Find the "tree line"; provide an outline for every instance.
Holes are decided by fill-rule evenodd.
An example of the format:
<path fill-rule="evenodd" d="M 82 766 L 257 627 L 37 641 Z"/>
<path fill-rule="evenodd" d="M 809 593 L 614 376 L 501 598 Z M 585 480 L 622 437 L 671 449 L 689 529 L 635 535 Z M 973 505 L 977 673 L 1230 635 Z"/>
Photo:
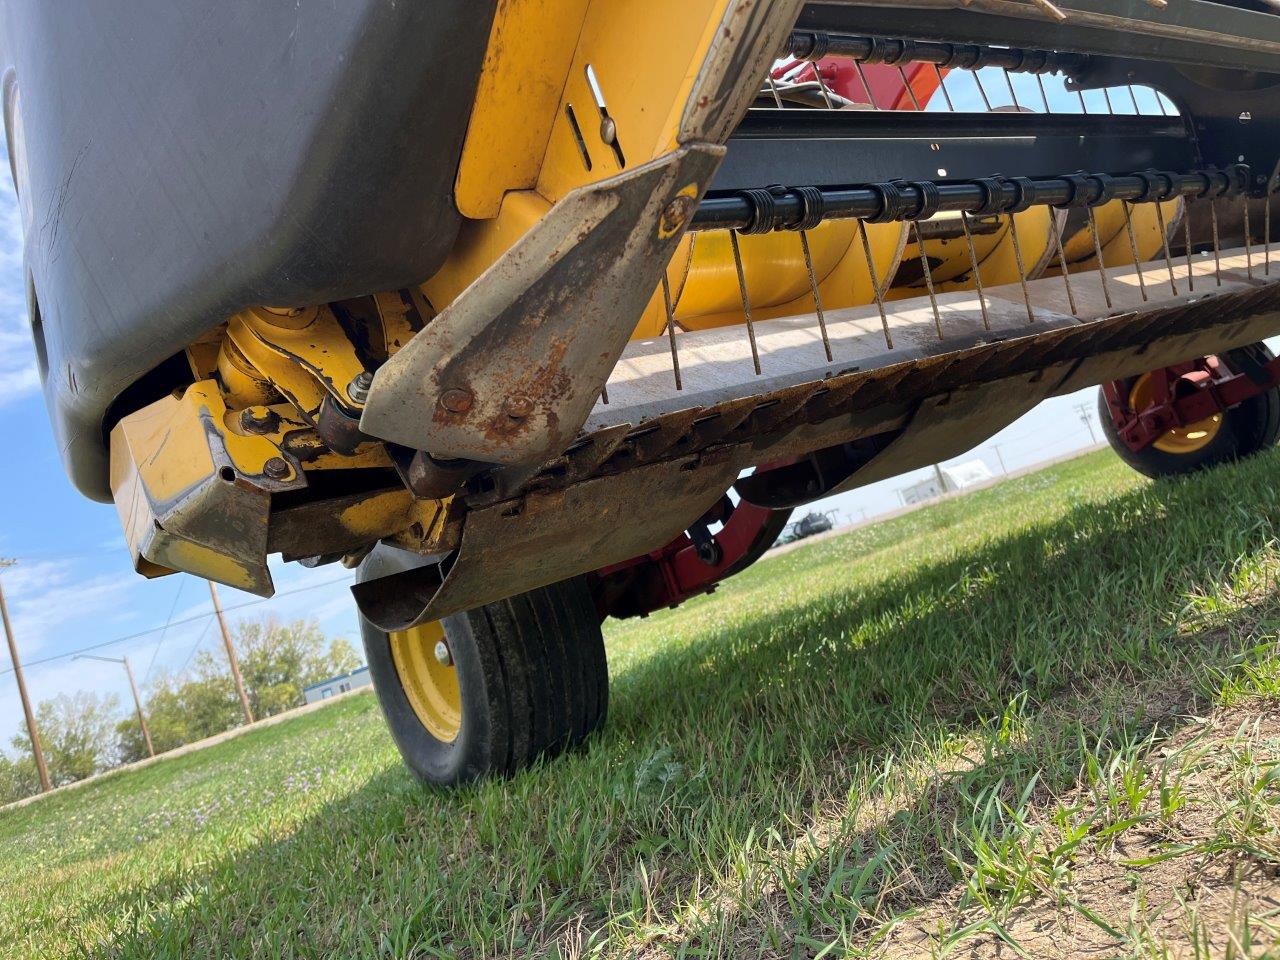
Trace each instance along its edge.
<path fill-rule="evenodd" d="M 238 622 L 233 635 L 245 688 L 255 720 L 301 705 L 305 686 L 355 669 L 362 661 L 346 639 L 327 637 L 315 622 L 300 620 L 285 624 L 271 618 Z M 124 712 L 117 696 L 82 690 L 39 702 L 34 712 L 53 786 L 65 785 L 122 764 L 143 759 L 149 754 L 132 705 Z M 157 754 L 225 731 L 243 722 L 241 707 L 224 657 L 202 650 L 187 668 L 177 673 L 162 673 L 149 683 L 142 703 Z M 10 740 L 12 753 L 0 752 L 0 805 L 36 793 L 39 785 L 26 726 Z"/>

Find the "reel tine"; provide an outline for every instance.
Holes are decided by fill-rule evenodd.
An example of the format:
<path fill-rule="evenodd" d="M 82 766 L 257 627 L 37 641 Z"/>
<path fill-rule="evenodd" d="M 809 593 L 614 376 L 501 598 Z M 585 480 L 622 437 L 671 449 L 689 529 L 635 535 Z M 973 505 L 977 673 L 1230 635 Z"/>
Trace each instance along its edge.
<path fill-rule="evenodd" d="M 916 237 L 916 241 L 920 256 L 920 260 L 937 332 L 939 340 L 944 339 L 939 308 L 930 268 L 918 219 L 911 221 Z"/>
<path fill-rule="evenodd" d="M 1270 253 L 1271 231 L 1271 210 L 1270 195 L 1265 196 L 1264 215 L 1264 276 L 1270 276 Z"/>
<path fill-rule="evenodd" d="M 1108 115 L 1115 115 L 1115 111 L 1109 93 L 1109 88 L 1103 86 L 1102 90 Z"/>
<path fill-rule="evenodd" d="M 735 264 L 753 361 L 754 370 L 757 376 L 762 373 L 746 281 L 736 230 L 730 230 L 731 246 Z"/>
<path fill-rule="evenodd" d="M 610 404 L 607 387 L 607 383 L 602 385 L 601 392 L 601 400 L 604 405 Z"/>
<path fill-rule="evenodd" d="M 1216 208 L 1216 198 L 1210 200 L 1210 209 L 1212 233 L 1212 238 L 1215 266 L 1215 273 L 1216 283 L 1219 288 L 1222 284 L 1220 247 L 1217 215 Z"/>
<path fill-rule="evenodd" d="M 776 105 L 776 109 L 785 109 L 784 105 L 779 92 L 776 82 L 770 73 L 766 75 L 767 82 L 771 93 Z"/>
<path fill-rule="evenodd" d="M 1012 104 L 1017 111 L 1021 112 L 1021 106 L 1019 102 L 1012 82 L 1010 73 L 1008 69 L 1003 69 L 1003 73 L 1011 99 Z"/>
<path fill-rule="evenodd" d="M 1149 301 L 1145 285 L 1145 280 L 1140 261 L 1136 238 L 1132 223 L 1130 205 L 1127 200 L 1121 200 L 1125 217 L 1126 228 L 1136 273 L 1138 278 L 1141 295 L 1144 302 Z"/>
<path fill-rule="evenodd" d="M 853 62 L 857 73 L 867 95 L 868 101 L 874 110 L 882 110 L 877 101 L 875 95 L 867 79 L 862 65 L 860 61 L 854 60 Z"/>
<path fill-rule="evenodd" d="M 922 107 L 917 97 L 911 84 L 906 75 L 905 70 L 902 65 L 898 65 L 897 69 L 901 79 L 913 105 L 914 111 L 921 111 Z"/>
<path fill-rule="evenodd" d="M 1158 228 L 1161 236 L 1164 257 L 1166 264 L 1171 288 L 1174 295 L 1178 294 L 1168 239 L 1165 219 L 1163 214 L 1161 201 L 1155 201 L 1155 208 Z"/>
<path fill-rule="evenodd" d="M 889 328 L 880 282 L 863 220 L 857 220 L 859 234 L 867 263 L 875 300 L 879 311 L 887 348 L 893 350 L 893 343 Z"/>
<path fill-rule="evenodd" d="M 676 390 L 679 391 L 683 389 L 675 332 L 675 324 L 673 307 L 671 298 L 669 282 L 666 270 L 664 270 L 662 276 L 662 285 L 666 314 L 666 330 L 668 337 L 673 366 L 673 372 Z"/>
<path fill-rule="evenodd" d="M 944 100 L 947 106 L 948 112 L 955 112 L 955 107 L 944 81 L 944 77 L 939 66 L 934 63 L 933 68 L 937 76 L 939 88 L 943 94 Z"/>
<path fill-rule="evenodd" d="M 980 69 L 976 69 L 970 71 L 974 79 L 982 99 L 987 112 L 991 112 L 993 108 L 980 77 Z"/>
<path fill-rule="evenodd" d="M 815 304 L 815 310 L 826 357 L 829 362 L 833 360 L 832 352 L 811 254 L 807 230 L 799 230 L 799 234 L 802 250 L 806 265 L 810 285 Z"/>
<path fill-rule="evenodd" d="M 1051 113 L 1053 112 L 1048 99 L 1046 89 L 1043 82 L 1042 76 L 1037 72 L 1035 76 L 1044 107 L 1045 113 Z"/>
<path fill-rule="evenodd" d="M 1055 219 L 1051 232 L 1054 238 L 1059 263 L 1063 279 L 1068 302 L 1072 315 L 1079 315 L 1071 284 L 1068 267 L 1065 257 L 1065 253 L 1060 232 L 1057 228 Z"/>
<path fill-rule="evenodd" d="M 1128 84 L 1127 86 L 1131 99 L 1134 108 L 1135 114 L 1141 114 L 1141 110 L 1136 97 L 1136 92 L 1132 84 Z"/>
<path fill-rule="evenodd" d="M 1034 314 L 1030 299 L 1026 271 L 1014 215 L 1010 212 L 1007 217 L 1018 272 L 1029 324 L 1035 322 Z"/>
<path fill-rule="evenodd" d="M 816 60 L 813 64 L 814 74 L 827 110 L 834 110 L 834 104 L 824 81 L 821 75 L 820 65 Z"/>
<path fill-rule="evenodd" d="M 1189 200 L 1184 200 L 1183 225 L 1185 254 L 1189 291 L 1194 293 L 1194 280 L 1193 257 L 1190 227 Z"/>
<path fill-rule="evenodd" d="M 1095 253 L 1095 257 L 1106 304 L 1109 310 L 1113 308 L 1113 303 L 1109 289 L 1109 284 L 1097 227 L 1096 218 L 1093 207 L 1087 207 L 1087 217 Z"/>
<path fill-rule="evenodd" d="M 987 306 L 981 278 L 979 265 L 968 220 L 968 213 L 962 210 L 960 214 L 961 222 L 967 246 L 975 283 L 975 289 L 978 295 L 984 329 L 991 330 Z"/>
<path fill-rule="evenodd" d="M 1248 278 L 1252 280 L 1254 278 L 1252 262 L 1251 233 L 1249 209 L 1247 196 L 1242 204 L 1243 214 L 1244 240 L 1244 247 L 1246 258 L 1246 269 Z"/>
<path fill-rule="evenodd" d="M 1089 112 L 1082 90 L 1077 89 L 1077 94 L 1081 108 L 1083 114 L 1088 115 Z"/>

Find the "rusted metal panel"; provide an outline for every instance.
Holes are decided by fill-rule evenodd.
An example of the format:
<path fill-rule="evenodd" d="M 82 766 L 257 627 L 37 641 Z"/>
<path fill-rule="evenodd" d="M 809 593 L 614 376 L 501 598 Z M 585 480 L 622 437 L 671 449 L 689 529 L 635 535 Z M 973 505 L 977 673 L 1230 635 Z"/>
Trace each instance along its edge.
<path fill-rule="evenodd" d="M 663 159 L 569 193 L 495 264 L 377 372 L 360 424 L 365 433 L 440 457 L 503 464 L 538 464 L 563 451 L 576 438 L 659 280 L 698 198 L 723 156 L 723 147 L 700 145 L 681 148 Z"/>

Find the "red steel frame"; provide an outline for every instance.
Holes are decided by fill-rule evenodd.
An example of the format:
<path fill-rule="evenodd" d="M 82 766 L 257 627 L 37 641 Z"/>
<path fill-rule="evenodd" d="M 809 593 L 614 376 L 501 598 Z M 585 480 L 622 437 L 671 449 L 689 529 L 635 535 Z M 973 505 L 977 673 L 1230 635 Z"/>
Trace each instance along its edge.
<path fill-rule="evenodd" d="M 1117 380 L 1103 385 L 1104 396 L 1119 438 L 1131 451 L 1140 452 L 1168 431 L 1193 424 L 1237 405 L 1280 384 L 1280 357 L 1251 371 L 1233 372 L 1215 355 L 1152 371 L 1152 391 L 1159 399 L 1143 410 L 1133 410 L 1129 405 L 1131 381 Z"/>

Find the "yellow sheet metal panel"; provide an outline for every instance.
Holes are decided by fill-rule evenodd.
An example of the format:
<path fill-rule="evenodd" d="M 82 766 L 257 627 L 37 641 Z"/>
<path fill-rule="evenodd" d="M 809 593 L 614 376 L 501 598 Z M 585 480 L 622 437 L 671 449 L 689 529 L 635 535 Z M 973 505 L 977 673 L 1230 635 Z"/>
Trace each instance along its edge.
<path fill-rule="evenodd" d="M 467 218 L 488 219 L 498 215 L 505 192 L 534 188 L 562 95 L 566 76 L 580 33 L 589 0 L 501 0 L 496 12 L 457 177 L 455 193 L 459 211 Z"/>
<path fill-rule="evenodd" d="M 538 191 L 553 201 L 582 183 L 593 182 L 644 163 L 673 149 L 677 123 L 691 84 L 690 76 L 702 66 L 710 41 L 723 16 L 728 0 L 594 0 L 587 11 L 556 113 L 538 183 Z"/>

